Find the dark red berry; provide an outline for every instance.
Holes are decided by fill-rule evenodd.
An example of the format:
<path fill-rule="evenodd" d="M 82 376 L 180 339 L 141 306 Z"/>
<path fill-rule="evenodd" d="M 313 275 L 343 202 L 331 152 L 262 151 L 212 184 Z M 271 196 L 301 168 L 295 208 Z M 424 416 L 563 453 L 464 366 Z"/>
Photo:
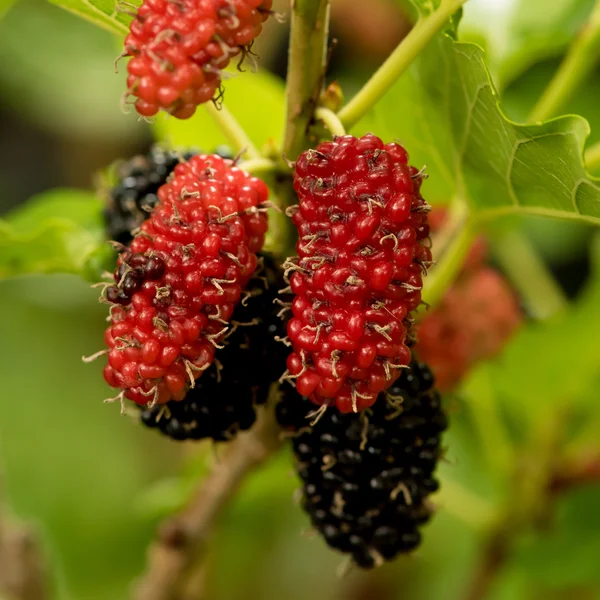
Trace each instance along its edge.
<path fill-rule="evenodd" d="M 368 134 L 358 139 L 349 135 L 336 138 L 302 154 L 295 165 L 294 185 L 299 197 L 299 207 L 292 219 L 299 231 L 298 258 L 288 261 L 291 288 L 295 296 L 288 331 L 293 350 L 288 360 L 288 369 L 295 378 L 298 392 L 318 404 L 335 403 L 341 412 L 358 411 L 373 404 L 379 393 L 390 386 L 410 360 L 410 352 L 407 346 L 407 317 L 421 302 L 422 276 L 431 260 L 430 251 L 424 243 L 429 234 L 427 215 L 429 207 L 420 194 L 422 173 L 407 164 L 408 157 L 404 149 L 396 143 L 385 144 L 376 136 Z"/>
<path fill-rule="evenodd" d="M 492 358 L 501 350 L 518 328 L 523 319 L 517 296 L 500 273 L 487 266 L 476 268 L 470 267 L 462 273 L 446 294 L 438 306 L 426 313 L 417 330 L 417 352 L 429 363 L 436 374 L 440 391 L 450 391 L 454 389 L 477 362 Z"/>
<path fill-rule="evenodd" d="M 165 272 L 166 266 L 165 262 L 157 256 L 152 256 L 149 260 L 146 266 L 145 272 L 148 280 L 156 280 L 161 278 Z"/>

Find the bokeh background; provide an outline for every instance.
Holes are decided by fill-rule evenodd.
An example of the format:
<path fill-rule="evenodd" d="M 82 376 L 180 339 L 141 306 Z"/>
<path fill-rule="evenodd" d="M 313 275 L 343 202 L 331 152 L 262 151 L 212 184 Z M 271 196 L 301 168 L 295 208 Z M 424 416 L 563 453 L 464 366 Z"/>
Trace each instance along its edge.
<path fill-rule="evenodd" d="M 102 380 L 99 364 L 84 365 L 80 358 L 101 348 L 106 312 L 88 283 L 69 275 L 29 276 L 0 281 L 0 449 L 2 512 L 33 524 L 40 537 L 54 600 L 116 600 L 128 597 L 132 582 L 143 570 L 147 546 L 160 519 L 183 503 L 201 476 L 220 455 L 217 447 L 174 444 L 120 416 L 118 406 L 102 404 L 109 391 Z M 46 189 L 63 186 L 93 189 L 95 173 L 114 160 L 147 150 L 152 142 L 151 127 L 119 109 L 124 69 L 116 76 L 112 64 L 119 52 L 116 37 L 42 0 L 19 0 L 0 6 L 0 90 L 0 213 L 5 213 Z M 372 574 L 352 573 L 342 579 L 335 573 L 342 559 L 309 531 L 308 522 L 292 498 L 297 486 L 286 449 L 248 481 L 222 519 L 211 546 L 206 571 L 206 598 L 225 600 L 338 600 L 419 600 L 460 598 L 481 551 L 479 532 L 472 524 L 482 507 L 455 496 L 453 510 L 440 509 L 415 557 L 402 558 Z M 593 2 L 560 2 L 468 0 L 462 27 L 463 38 L 474 40 L 487 49 L 490 69 L 503 93 L 506 111 L 515 119 L 523 118 L 553 73 L 574 33 L 589 14 Z M 596 483 L 561 496 L 547 533 L 524 536 L 493 586 L 490 598 L 600 599 L 600 486 Z M 403 3 L 390 0 L 334 0 L 332 32 L 338 40 L 329 72 L 350 96 L 410 29 L 411 15 Z M 518 223 L 574 301 L 589 286 L 593 229 L 580 225 L 529 219 Z M 462 409 L 460 392 L 447 400 L 454 424 L 444 440 L 448 450 L 440 475 L 464 482 L 485 497 L 494 493 L 479 453 L 471 419 Z M 272 22 L 258 44 L 262 68 L 285 77 L 287 25 Z M 600 80 L 597 70 L 570 100 L 569 110 L 585 116 L 600 139 Z M 544 26 L 551 11 L 563 11 L 560 28 Z"/>

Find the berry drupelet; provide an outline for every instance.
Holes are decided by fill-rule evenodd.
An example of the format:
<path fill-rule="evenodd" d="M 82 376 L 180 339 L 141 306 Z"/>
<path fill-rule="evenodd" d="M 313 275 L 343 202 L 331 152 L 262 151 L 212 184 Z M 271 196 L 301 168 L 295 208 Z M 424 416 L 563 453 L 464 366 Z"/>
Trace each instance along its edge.
<path fill-rule="evenodd" d="M 185 152 L 180 154 L 155 145 L 147 155 L 139 155 L 115 165 L 115 171 L 116 185 L 110 189 L 106 197 L 106 203 L 104 214 L 107 238 L 128 246 L 133 237 L 131 232 L 141 225 L 158 202 L 158 189 L 167 182 L 167 178 L 179 162 L 186 160 L 198 152 Z M 219 156 L 230 159 L 234 157 L 228 148 L 221 146 L 213 152 Z"/>
<path fill-rule="evenodd" d="M 293 347 L 287 365 L 290 376 L 295 379 L 298 392 L 317 404 L 335 404 L 341 412 L 359 411 L 372 405 L 379 394 L 390 386 L 410 360 L 410 352 L 406 344 L 411 313 L 421 302 L 422 277 L 431 261 L 431 253 L 425 242 L 429 235 L 428 215 L 429 207 L 419 192 L 424 174 L 408 164 L 407 152 L 397 143 L 384 144 L 377 136 L 368 134 L 358 139 L 349 135 L 338 137 L 303 153 L 296 162 L 293 182 L 300 202 L 292 218 L 298 230 L 297 257 L 287 262 L 291 290 L 295 296 L 287 333 Z"/>
<path fill-rule="evenodd" d="M 309 400 L 283 400 L 277 407 L 278 420 L 283 429 L 294 434 L 293 445 L 299 475 L 303 483 L 303 507 L 329 546 L 350 555 L 359 567 L 370 568 L 416 548 L 421 540 L 420 527 L 433 515 L 427 497 L 438 489 L 438 483 L 433 474 L 441 453 L 440 434 L 448 427 L 431 371 L 425 364 L 414 360 L 390 389 L 382 393 L 374 405 L 360 414 L 343 414 L 330 407 L 310 423 L 308 416 L 315 409 Z"/>
<path fill-rule="evenodd" d="M 266 402 L 271 385 L 285 365 L 285 358 L 273 336 L 283 334 L 284 326 L 277 315 L 278 309 L 273 301 L 282 282 L 281 272 L 273 259 L 267 255 L 262 255 L 262 263 L 246 288 L 247 300 L 237 305 L 231 320 L 233 327 L 231 333 L 223 342 L 224 347 L 216 351 L 215 360 L 181 402 L 171 401 L 164 405 L 142 407 L 141 422 L 148 427 L 158 429 L 161 433 L 175 440 L 198 440 L 208 438 L 218 441 L 228 441 L 239 431 L 250 429 L 256 418 L 255 407 Z"/>

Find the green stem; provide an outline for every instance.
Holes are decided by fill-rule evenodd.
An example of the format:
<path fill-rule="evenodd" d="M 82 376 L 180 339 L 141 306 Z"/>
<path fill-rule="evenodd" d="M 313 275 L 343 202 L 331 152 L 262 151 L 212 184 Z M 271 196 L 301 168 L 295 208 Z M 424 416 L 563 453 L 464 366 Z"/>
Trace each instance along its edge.
<path fill-rule="evenodd" d="M 597 142 L 587 149 L 584 156 L 585 160 L 585 164 L 588 171 L 591 172 L 595 171 L 600 168 L 600 142 Z"/>
<path fill-rule="evenodd" d="M 574 41 L 550 83 L 540 98 L 530 114 L 529 121 L 534 122 L 542 121 L 556 115 L 568 100 L 573 91 L 580 85 L 593 69 L 599 58 L 600 40 L 600 0 L 597 1 L 588 21 L 579 35 Z"/>
<path fill-rule="evenodd" d="M 502 268 L 525 302 L 535 318 L 542 320 L 550 317 L 566 308 L 568 302 L 562 290 L 548 271 L 546 266 L 526 238 L 517 232 L 512 232 L 503 235 L 495 240 L 493 246 L 494 254 Z"/>
<path fill-rule="evenodd" d="M 450 17 L 463 5 L 466 0 L 442 0 L 441 4 L 434 12 L 418 21 L 413 28 L 389 57 L 364 86 L 341 110 L 338 115 L 343 124 L 349 129 L 358 122 L 389 89 L 431 40 L 447 23 Z"/>
<path fill-rule="evenodd" d="M 256 175 L 260 175 L 272 173 L 278 170 L 278 165 L 271 160 L 266 158 L 252 158 L 238 163 L 238 167 L 251 174 Z"/>
<path fill-rule="evenodd" d="M 211 102 L 207 102 L 204 107 L 214 120 L 228 140 L 235 153 L 241 153 L 249 159 L 260 158 L 261 155 L 250 139 L 245 131 L 229 111 L 223 103 L 219 109 Z"/>
<path fill-rule="evenodd" d="M 284 211 L 286 204 L 284 200 L 285 186 L 280 184 L 279 179 L 283 179 L 289 186 L 289 174 L 286 169 L 283 173 L 279 163 L 266 158 L 255 158 L 246 161 L 240 162 L 238 166 L 245 171 L 259 177 L 265 181 L 272 192 L 270 198 L 272 205 L 268 212 L 269 216 L 269 227 L 266 233 L 263 250 L 280 258 L 287 258 L 292 250 L 290 246 L 292 235 L 292 224 L 289 218 L 285 215 Z"/>
<path fill-rule="evenodd" d="M 322 107 L 315 110 L 315 118 L 321 121 L 332 135 L 333 136 L 342 136 L 346 134 L 345 128 L 336 114 L 327 108 Z"/>
<path fill-rule="evenodd" d="M 317 106 L 323 83 L 327 44 L 330 0 L 295 0 L 292 5 L 290 43 L 288 64 L 286 129 L 284 136 L 283 151 L 288 160 L 294 160 L 308 146 L 307 132 Z"/>
<path fill-rule="evenodd" d="M 424 282 L 423 301 L 430 306 L 434 306 L 440 302 L 449 286 L 453 283 L 462 266 L 475 238 L 476 231 L 471 220 L 461 210 L 457 215 L 456 223 L 449 225 L 449 229 L 453 232 L 449 242 L 444 249 L 444 254 L 431 271 Z"/>

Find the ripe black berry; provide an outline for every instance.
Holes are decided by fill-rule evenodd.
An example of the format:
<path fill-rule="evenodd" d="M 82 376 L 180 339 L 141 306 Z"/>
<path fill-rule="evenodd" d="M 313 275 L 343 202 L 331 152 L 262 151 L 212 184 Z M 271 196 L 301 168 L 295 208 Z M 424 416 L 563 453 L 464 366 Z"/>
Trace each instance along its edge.
<path fill-rule="evenodd" d="M 312 426 L 307 415 L 314 414 L 315 406 L 312 402 L 297 397 L 284 400 L 277 406 L 277 417 L 281 427 L 295 434 L 293 441 L 298 473 L 303 482 L 303 507 L 310 517 L 313 525 L 331 547 L 350 555 L 359 567 L 371 568 L 400 554 L 414 550 L 421 541 L 420 526 L 430 519 L 432 512 L 426 498 L 438 488 L 438 482 L 433 476 L 440 454 L 440 435 L 447 427 L 447 419 L 441 407 L 439 393 L 435 390 L 433 377 L 427 365 L 413 360 L 410 366 L 388 391 L 381 394 L 374 406 L 360 414 L 352 413 L 342 414 L 334 408 L 328 408 Z"/>

